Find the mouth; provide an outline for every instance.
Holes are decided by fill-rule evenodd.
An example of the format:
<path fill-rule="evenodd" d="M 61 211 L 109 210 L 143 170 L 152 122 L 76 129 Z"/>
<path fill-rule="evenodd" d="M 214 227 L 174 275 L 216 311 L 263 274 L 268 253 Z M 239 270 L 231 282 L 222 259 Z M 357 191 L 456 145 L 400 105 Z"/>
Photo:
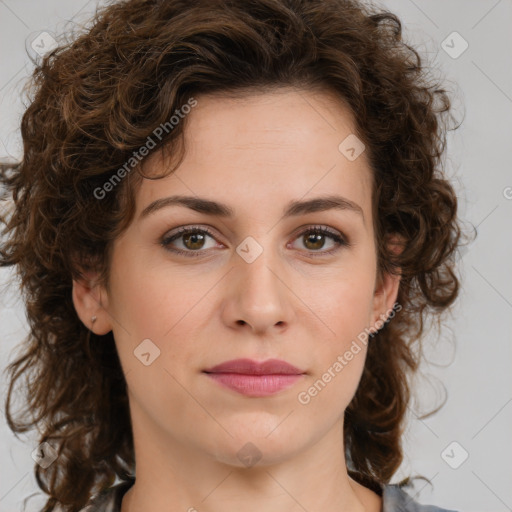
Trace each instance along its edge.
<path fill-rule="evenodd" d="M 204 374 L 215 381 L 222 386 L 230 389 L 244 395 L 252 397 L 262 397 L 272 395 L 290 387 L 305 376 L 305 372 L 285 361 L 275 359 L 271 359 L 263 362 L 259 362 L 248 359 L 238 359 L 225 362 L 203 371 Z"/>

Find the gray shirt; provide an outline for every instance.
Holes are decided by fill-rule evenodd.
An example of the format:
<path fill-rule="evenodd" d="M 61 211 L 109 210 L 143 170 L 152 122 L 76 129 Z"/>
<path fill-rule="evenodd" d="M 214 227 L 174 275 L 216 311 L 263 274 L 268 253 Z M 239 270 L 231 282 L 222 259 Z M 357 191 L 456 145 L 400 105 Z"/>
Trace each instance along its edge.
<path fill-rule="evenodd" d="M 398 485 L 390 484 L 382 486 L 382 493 L 383 505 L 382 512 L 458 512 L 430 505 L 422 505 L 417 502 Z M 122 499 L 124 495 L 132 485 L 134 481 L 127 481 L 118 484 L 105 491 L 101 492 L 91 499 L 90 503 L 86 507 L 82 509 L 82 512 L 120 512 Z"/>

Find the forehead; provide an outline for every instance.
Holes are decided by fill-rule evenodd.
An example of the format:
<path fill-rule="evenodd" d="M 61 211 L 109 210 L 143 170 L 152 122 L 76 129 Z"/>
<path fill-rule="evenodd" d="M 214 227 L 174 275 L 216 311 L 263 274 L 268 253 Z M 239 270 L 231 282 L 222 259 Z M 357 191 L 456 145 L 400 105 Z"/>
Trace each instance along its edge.
<path fill-rule="evenodd" d="M 227 97 L 223 95 L 203 95 L 196 98 L 197 104 L 187 116 L 185 127 L 185 156 L 176 171 L 164 179 L 143 181 L 138 193 L 137 206 L 138 213 L 150 202 L 171 193 L 211 197 L 233 205 L 236 212 L 254 204 L 276 204 L 315 195 L 339 193 L 360 204 L 370 219 L 371 203 L 371 174 L 364 150 L 356 159 L 350 160 L 344 152 L 347 139 L 353 146 L 355 125 L 351 111 L 339 98 L 325 91 L 310 91 L 290 89 L 281 89 L 273 92 L 246 95 L 239 97 Z M 158 151 L 145 163 L 145 173 L 161 173 L 167 165 Z"/>

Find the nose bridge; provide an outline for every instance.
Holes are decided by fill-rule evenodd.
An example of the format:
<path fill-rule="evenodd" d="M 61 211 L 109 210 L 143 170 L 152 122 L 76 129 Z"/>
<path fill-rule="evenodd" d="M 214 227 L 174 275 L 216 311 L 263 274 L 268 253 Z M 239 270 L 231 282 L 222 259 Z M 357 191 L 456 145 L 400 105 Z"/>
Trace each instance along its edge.
<path fill-rule="evenodd" d="M 245 289 L 243 295 L 255 301 L 254 307 L 261 307 L 261 302 L 266 303 L 265 298 L 275 300 L 279 294 L 277 283 L 276 271 L 274 267 L 278 266 L 276 263 L 277 259 L 274 254 L 275 250 L 268 241 L 264 247 L 260 244 L 260 249 L 254 244 L 258 243 L 252 239 L 241 244 L 237 251 L 239 254 L 248 248 L 251 253 L 252 258 L 245 258 L 244 255 L 240 256 L 241 260 L 238 265 L 241 276 L 241 286 Z M 267 241 L 271 238 L 267 236 Z"/>
<path fill-rule="evenodd" d="M 283 267 L 278 249 L 271 244 L 271 236 L 267 236 L 263 244 L 250 237 L 242 242 L 237 249 L 239 261 L 234 273 L 236 277 L 235 292 L 232 297 L 234 316 L 231 320 L 238 323 L 249 324 L 255 330 L 262 331 L 277 325 L 282 325 L 290 320 L 290 303 L 287 289 L 282 280 Z"/>

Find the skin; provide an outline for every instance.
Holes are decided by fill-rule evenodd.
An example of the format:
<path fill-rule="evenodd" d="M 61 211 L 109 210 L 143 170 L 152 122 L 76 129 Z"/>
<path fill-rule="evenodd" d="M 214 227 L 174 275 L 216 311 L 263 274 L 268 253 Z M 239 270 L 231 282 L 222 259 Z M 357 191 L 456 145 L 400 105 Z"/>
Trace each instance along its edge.
<path fill-rule="evenodd" d="M 349 110 L 331 93 L 282 89 L 239 99 L 202 95 L 186 120 L 186 156 L 175 173 L 161 180 L 144 180 L 136 194 L 137 213 L 129 228 L 114 242 L 109 289 L 94 284 L 94 274 L 89 281 L 73 282 L 73 302 L 83 323 L 100 335 L 112 330 L 127 383 L 136 457 L 136 482 L 123 499 L 122 512 L 175 510 L 296 512 L 306 510 L 379 512 L 382 506 L 381 497 L 348 477 L 342 436 L 344 412 L 355 393 L 365 364 L 366 345 L 308 404 L 301 404 L 297 397 L 323 375 L 366 327 L 374 326 L 380 315 L 387 316 L 396 300 L 400 278 L 387 275 L 378 278 L 371 204 L 371 172 L 364 152 L 351 162 L 338 149 L 339 143 L 356 130 Z M 269 397 L 251 398 L 222 387 L 201 371 L 223 361 L 244 357 L 261 361 L 270 358 L 284 359 L 307 372 L 296 385 Z M 167 206 L 140 220 L 140 212 L 154 200 L 177 194 L 203 197 L 229 205 L 237 213 L 231 220 L 197 212 L 182 206 Z M 215 237 L 206 236 L 198 258 L 174 254 L 160 244 L 163 238 L 179 226 L 209 227 Z M 283 210 L 290 200 L 305 200 L 336 193 L 360 205 L 363 215 L 351 210 L 333 209 L 282 219 Z M 330 255 L 322 253 L 338 246 L 328 235 L 319 243 L 312 243 L 300 232 L 314 226 L 325 226 L 344 235 L 351 246 L 340 246 Z M 146 367 L 132 352 L 147 337 L 160 349 L 160 356 Z M 264 250 L 251 264 L 242 259 L 235 249 L 248 236 L 252 236 Z M 262 459 L 247 468 L 236 455 L 247 442 L 254 443 Z M 202 244 L 182 236 L 169 246 L 191 252 Z M 160 172 L 165 164 L 157 151 L 147 159 L 147 169 Z"/>

